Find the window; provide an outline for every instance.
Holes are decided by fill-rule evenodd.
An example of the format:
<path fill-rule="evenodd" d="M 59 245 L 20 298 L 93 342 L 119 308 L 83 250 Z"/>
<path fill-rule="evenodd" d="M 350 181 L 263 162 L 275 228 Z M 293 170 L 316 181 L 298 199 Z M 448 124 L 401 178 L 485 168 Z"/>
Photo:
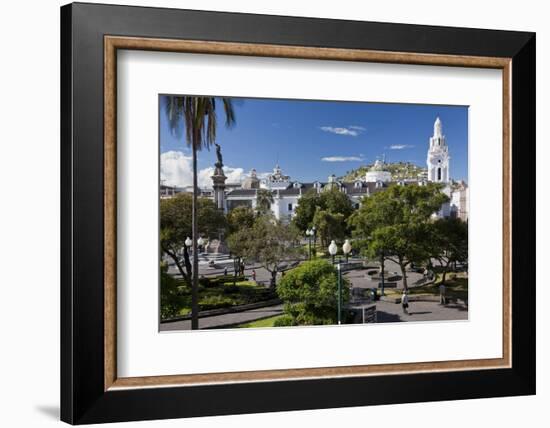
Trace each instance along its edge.
<path fill-rule="evenodd" d="M 293 205 L 292 203 L 288 203 L 288 211 L 292 211 L 293 209 Z"/>
<path fill-rule="evenodd" d="M 437 169 L 437 181 L 441 181 L 441 167 L 440 167 L 438 168 Z"/>

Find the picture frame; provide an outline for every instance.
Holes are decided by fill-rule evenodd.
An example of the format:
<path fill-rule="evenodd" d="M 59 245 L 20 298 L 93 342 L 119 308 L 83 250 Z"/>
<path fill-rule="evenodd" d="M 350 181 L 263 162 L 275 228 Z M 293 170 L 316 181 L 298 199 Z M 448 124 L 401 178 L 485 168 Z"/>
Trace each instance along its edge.
<path fill-rule="evenodd" d="M 61 9 L 61 420 L 77 424 L 309 409 L 535 394 L 535 37 L 533 33 L 305 18 L 73 3 Z M 503 358 L 489 360 L 429 362 L 401 364 L 256 371 L 249 372 L 118 378 L 116 366 L 117 331 L 116 260 L 116 192 L 117 72 L 116 53 L 118 49 L 381 63 L 452 66 L 501 69 L 503 74 L 503 280 Z"/>

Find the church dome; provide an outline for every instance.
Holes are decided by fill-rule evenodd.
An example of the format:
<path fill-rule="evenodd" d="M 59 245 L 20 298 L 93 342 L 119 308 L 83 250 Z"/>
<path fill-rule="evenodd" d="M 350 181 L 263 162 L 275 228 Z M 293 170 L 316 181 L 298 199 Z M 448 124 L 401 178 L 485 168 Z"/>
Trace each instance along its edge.
<path fill-rule="evenodd" d="M 260 180 L 258 179 L 256 169 L 253 168 L 250 172 L 249 176 L 244 179 L 242 184 L 242 188 L 245 189 L 258 189 L 260 186 Z"/>
<path fill-rule="evenodd" d="M 390 172 L 385 169 L 385 164 L 382 160 L 377 159 L 374 164 L 365 175 L 365 182 L 387 182 L 391 181 L 392 177 Z"/>
<path fill-rule="evenodd" d="M 384 165 L 378 158 L 375 162 L 374 166 L 371 169 L 371 171 L 383 171 L 384 169 Z"/>

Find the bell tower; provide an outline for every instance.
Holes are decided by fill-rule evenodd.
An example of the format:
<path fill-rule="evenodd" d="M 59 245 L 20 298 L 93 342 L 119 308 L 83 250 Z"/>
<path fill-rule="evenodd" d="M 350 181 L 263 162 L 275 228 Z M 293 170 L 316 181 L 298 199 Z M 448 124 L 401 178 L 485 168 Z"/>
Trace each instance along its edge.
<path fill-rule="evenodd" d="M 434 123 L 434 128 L 433 135 L 430 139 L 430 143 L 427 155 L 428 181 L 446 183 L 450 181 L 449 163 L 450 159 L 445 137 L 442 131 L 442 123 L 439 117 L 437 117 Z"/>

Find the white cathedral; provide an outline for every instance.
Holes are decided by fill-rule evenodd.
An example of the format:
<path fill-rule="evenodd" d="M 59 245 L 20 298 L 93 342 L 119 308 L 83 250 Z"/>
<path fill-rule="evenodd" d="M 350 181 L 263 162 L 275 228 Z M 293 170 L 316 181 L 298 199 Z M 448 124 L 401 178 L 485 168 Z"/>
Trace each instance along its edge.
<path fill-rule="evenodd" d="M 429 145 L 427 155 L 427 171 L 417 177 L 412 177 L 402 180 L 394 181 L 390 172 L 386 170 L 386 165 L 384 161 L 376 160 L 375 164 L 367 171 L 364 177 L 353 182 L 344 182 L 338 179 L 333 175 L 329 176 L 327 182 L 303 182 L 292 180 L 289 176 L 284 175 L 280 166 L 276 165 L 271 174 L 264 178 L 259 178 L 254 168 L 242 183 L 225 183 L 225 177 L 221 168 L 217 169 L 212 179 L 215 184 L 213 190 L 201 190 L 201 196 L 213 198 L 219 208 L 227 212 L 238 206 L 248 206 L 254 209 L 256 206 L 258 191 L 264 189 L 272 193 L 273 200 L 271 210 L 276 219 L 286 222 L 290 221 L 294 215 L 301 196 L 312 189 L 317 192 L 335 188 L 347 195 L 355 207 L 359 207 L 362 198 L 383 190 L 392 185 L 424 185 L 428 182 L 436 182 L 444 184 L 443 191 L 449 197 L 450 201 L 442 206 L 440 211 L 433 215 L 439 217 L 456 217 L 466 221 L 468 217 L 468 185 L 463 181 L 459 182 L 453 181 L 450 177 L 450 157 L 440 118 L 435 119 L 433 135 L 429 140 Z"/>

